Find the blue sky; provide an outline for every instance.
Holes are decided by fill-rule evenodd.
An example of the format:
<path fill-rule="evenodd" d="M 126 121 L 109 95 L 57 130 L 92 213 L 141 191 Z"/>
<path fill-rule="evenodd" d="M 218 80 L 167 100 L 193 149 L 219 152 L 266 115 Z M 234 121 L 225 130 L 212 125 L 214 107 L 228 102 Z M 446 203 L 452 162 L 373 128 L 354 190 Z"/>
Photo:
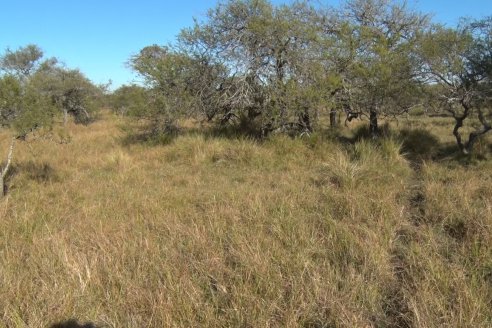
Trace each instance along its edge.
<path fill-rule="evenodd" d="M 59 0 L 0 0 L 0 54 L 9 46 L 12 50 L 30 43 L 39 45 L 48 57 L 55 56 L 72 68 L 78 68 L 96 83 L 103 83 L 113 79 L 113 88 L 125 83 L 129 83 L 136 78 L 125 65 L 130 56 L 146 46 L 153 44 L 165 44 L 172 41 L 182 28 L 193 25 L 193 17 L 203 17 L 208 9 L 215 6 L 216 0 Z M 417 2 L 409 0 L 411 6 L 421 11 L 433 13 L 436 21 L 454 26 L 460 16 L 481 17 L 492 15 L 492 0 L 421 0 Z M 319 0 L 320 2 L 336 5 L 339 0 Z M 274 4 L 287 1 L 275 0 Z"/>

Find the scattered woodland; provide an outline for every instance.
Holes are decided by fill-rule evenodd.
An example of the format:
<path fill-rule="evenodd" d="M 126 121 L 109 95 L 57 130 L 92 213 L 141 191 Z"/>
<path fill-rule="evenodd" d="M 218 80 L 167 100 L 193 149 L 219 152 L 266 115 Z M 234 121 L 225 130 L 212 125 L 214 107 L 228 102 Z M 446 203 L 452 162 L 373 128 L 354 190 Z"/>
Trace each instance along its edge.
<path fill-rule="evenodd" d="M 382 327 L 492 327 L 492 16 L 461 19 L 457 26 L 445 26 L 434 22 L 431 15 L 414 10 L 411 2 L 392 0 L 347 0 L 333 8 L 311 0 L 276 6 L 267 0 L 222 0 L 166 45 L 150 45 L 131 55 L 126 64 L 140 76 L 140 82 L 119 87 L 93 84 L 79 69 L 69 68 L 57 58 L 46 58 L 39 46 L 32 44 L 0 54 L 0 327 Z"/>

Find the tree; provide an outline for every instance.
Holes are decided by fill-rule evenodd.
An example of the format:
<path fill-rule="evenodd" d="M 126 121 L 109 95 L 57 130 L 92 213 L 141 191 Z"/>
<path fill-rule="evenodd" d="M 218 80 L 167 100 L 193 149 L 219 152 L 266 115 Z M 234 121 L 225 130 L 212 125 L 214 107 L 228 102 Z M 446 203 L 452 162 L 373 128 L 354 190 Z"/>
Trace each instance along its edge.
<path fill-rule="evenodd" d="M 432 85 L 429 89 L 431 102 L 451 114 L 455 121 L 453 132 L 460 150 L 465 154 L 471 153 L 478 138 L 492 129 L 488 119 L 491 114 L 491 105 L 492 93 L 491 84 L 492 62 L 492 17 L 477 21 L 463 21 L 457 28 L 452 29 L 437 25 L 424 35 L 420 49 L 420 55 L 424 64 L 422 68 L 422 78 Z M 477 117 L 480 127 L 469 134 L 468 140 L 464 140 L 460 131 L 469 117 Z"/>
<path fill-rule="evenodd" d="M 0 170 L 0 196 L 4 196 L 6 189 L 5 184 L 5 180 L 12 162 L 14 149 L 16 140 L 25 139 L 27 135 L 35 130 L 45 127 L 50 127 L 54 113 L 54 108 L 49 98 L 41 94 L 29 83 L 24 83 L 18 78 L 12 75 L 0 76 L 0 102 L 1 124 L 2 128 L 10 128 L 12 131 L 11 143 L 8 152 L 7 159 L 4 165 Z"/>
<path fill-rule="evenodd" d="M 91 96 L 85 91 L 96 88 L 77 70 L 68 70 L 58 65 L 56 59 L 42 60 L 42 51 L 36 46 L 30 45 L 14 51 L 8 49 L 4 55 L 0 57 L 0 70 L 4 72 L 0 77 L 0 128 L 11 130 L 11 142 L 5 163 L 0 169 L 0 196 L 5 195 L 5 179 L 12 163 L 16 140 L 25 140 L 27 136 L 41 129 L 49 129 L 60 112 L 60 109 L 75 116 L 82 122 L 86 119 L 88 113 L 87 108 Z"/>
<path fill-rule="evenodd" d="M 15 51 L 8 49 L 5 52 L 5 53 L 0 60 L 0 69 L 5 71 L 10 74 L 16 75 L 18 77 L 27 77 L 31 75 L 37 68 L 43 55 L 42 50 L 38 46 L 30 44 Z"/>
<path fill-rule="evenodd" d="M 341 77 L 343 83 L 340 89 L 340 100 L 352 115 L 369 117 L 369 131 L 374 138 L 378 133 L 378 116 L 396 116 L 409 110 L 417 101 L 418 84 L 417 71 L 419 64 L 414 53 L 421 32 L 427 25 L 429 20 L 427 16 L 410 10 L 405 2 L 401 2 L 386 0 L 349 0 L 339 12 L 338 17 L 331 24 L 328 29 L 329 33 L 334 33 L 338 41 L 334 43 L 335 50 L 335 66 Z"/>
<path fill-rule="evenodd" d="M 50 96 L 53 103 L 63 115 L 63 121 L 65 126 L 69 115 L 72 116 L 76 124 L 87 124 L 90 122 L 92 115 L 96 110 L 96 99 L 102 92 L 101 88 L 97 87 L 89 80 L 77 69 L 69 69 L 61 65 L 55 60 L 50 60 L 42 64 L 37 71 L 32 74 L 31 79 L 31 83 L 42 93 Z"/>
<path fill-rule="evenodd" d="M 113 92 L 110 97 L 110 105 L 115 113 L 122 115 L 135 116 L 140 111 L 147 106 L 148 92 L 144 87 L 134 84 L 130 85 L 124 85 L 120 87 Z"/>
<path fill-rule="evenodd" d="M 146 105 L 133 112 L 134 115 L 149 122 L 152 129 L 158 132 L 171 132 L 176 130 L 177 122 L 180 118 L 197 116 L 195 115 L 200 112 L 210 116 L 209 110 L 214 107 L 212 103 L 217 95 L 216 91 L 220 88 L 218 76 L 221 72 L 219 66 L 209 65 L 205 59 L 195 57 L 170 47 L 153 45 L 142 49 L 138 55 L 131 57 L 130 66 L 143 77 L 147 88 L 148 101 Z"/>
<path fill-rule="evenodd" d="M 275 6 L 265 0 L 231 0 L 219 3 L 217 7 L 209 11 L 205 22 L 197 22 L 193 28 L 183 30 L 179 39 L 179 45 L 195 58 L 205 58 L 208 65 L 224 68 L 225 74 L 219 74 L 219 87 L 211 94 L 216 94 L 219 101 L 218 111 L 212 111 L 211 118 L 219 116 L 219 122 L 224 123 L 237 118 L 251 122 L 256 121 L 265 133 L 290 127 L 303 131 L 312 129 L 312 117 L 315 117 L 317 106 L 314 101 L 317 97 L 310 97 L 315 89 L 316 83 L 321 81 L 318 76 L 319 66 L 315 61 L 320 52 L 315 52 L 313 46 L 316 42 L 316 24 L 314 24 L 315 10 L 305 2 L 289 5 Z"/>

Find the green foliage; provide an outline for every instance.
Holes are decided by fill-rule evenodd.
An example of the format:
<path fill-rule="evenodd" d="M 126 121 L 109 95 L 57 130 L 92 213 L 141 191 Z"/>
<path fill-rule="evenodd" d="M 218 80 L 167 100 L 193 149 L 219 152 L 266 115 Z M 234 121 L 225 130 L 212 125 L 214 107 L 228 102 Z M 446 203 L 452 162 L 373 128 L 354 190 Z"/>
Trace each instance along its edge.
<path fill-rule="evenodd" d="M 42 127 L 49 127 L 53 118 L 53 107 L 48 96 L 38 90 L 32 78 L 33 71 L 42 56 L 42 52 L 35 46 L 27 46 L 14 52 L 7 50 L 5 55 L 0 58 L 1 68 L 8 72 L 16 73 L 0 76 L 0 101 L 1 123 L 2 127 L 10 127 L 14 128 L 16 137 L 24 137 L 32 131 Z"/>
<path fill-rule="evenodd" d="M 492 17 L 477 21 L 464 21 L 456 29 L 452 29 L 437 25 L 423 35 L 418 50 L 423 64 L 421 73 L 423 79 L 435 85 L 427 88 L 429 95 L 429 101 L 433 107 L 447 111 L 455 120 L 454 134 L 458 145 L 463 153 L 467 154 L 471 152 L 475 143 L 479 137 L 492 129 L 489 119 L 492 115 L 490 103 L 492 98 L 491 85 L 492 63 Z M 466 141 L 462 139 L 461 129 L 469 118 L 474 116 L 480 121 L 480 126 L 471 133 Z"/>
<path fill-rule="evenodd" d="M 183 30 L 175 48 L 153 46 L 145 48 L 131 60 L 132 67 L 143 76 L 149 87 L 165 99 L 159 108 L 169 116 L 188 116 L 202 118 L 222 124 L 246 118 L 252 123 L 256 120 L 265 132 L 296 125 L 303 130 L 312 130 L 311 116 L 315 118 L 324 89 L 330 88 L 331 77 L 324 75 L 324 67 L 314 61 L 308 65 L 307 59 L 322 55 L 314 46 L 315 25 L 308 23 L 315 19 L 315 11 L 307 5 L 300 3 L 288 6 L 274 6 L 267 1 L 226 1 L 209 11 L 205 22 L 197 22 L 193 28 Z M 189 112 L 182 112 L 188 107 Z"/>
<path fill-rule="evenodd" d="M 37 46 L 29 45 L 15 51 L 7 50 L 5 54 L 0 57 L 0 68 L 8 72 L 0 77 L 0 95 L 1 125 L 5 127 L 11 126 L 16 129 L 19 136 L 24 136 L 28 133 L 39 128 L 51 126 L 57 116 L 63 113 L 66 121 L 67 115 L 72 115 L 76 123 L 88 123 L 96 109 L 97 96 L 101 94 L 101 89 L 93 85 L 80 71 L 66 68 L 59 64 L 55 57 L 42 61 L 42 52 Z"/>
<path fill-rule="evenodd" d="M 55 62 L 51 63 L 46 63 L 31 77 L 31 82 L 39 92 L 49 95 L 54 106 L 62 113 L 66 116 L 71 115 L 76 123 L 86 124 L 90 122 L 91 118 L 97 109 L 97 97 L 103 92 L 90 81 L 77 69 L 68 69 L 59 65 Z"/>
<path fill-rule="evenodd" d="M 424 117 L 422 116 L 426 115 L 426 107 L 423 105 L 418 105 L 420 106 L 416 106 L 409 110 L 408 114 L 411 116 L 418 117 Z"/>
<path fill-rule="evenodd" d="M 137 116 L 139 112 L 143 111 L 147 106 L 149 95 L 146 89 L 140 86 L 134 84 L 132 85 L 124 85 L 119 88 L 113 92 L 111 96 L 110 105 L 114 112 L 122 115 Z"/>
<path fill-rule="evenodd" d="M 22 94 L 22 87 L 20 81 L 12 75 L 0 76 L 0 125 L 3 127 L 9 126 L 11 122 L 15 119 L 20 106 L 20 101 Z"/>
<path fill-rule="evenodd" d="M 324 115 L 330 113 L 330 124 L 335 124 L 337 111 L 345 111 L 349 120 L 354 117 L 369 118 L 369 134 L 374 138 L 379 134 L 378 119 L 396 117 L 414 111 L 428 112 L 428 107 L 444 108 L 458 120 L 454 133 L 460 146 L 465 151 L 470 151 L 477 137 L 492 129 L 488 122 L 492 100 L 490 73 L 492 69 L 491 48 L 491 18 L 465 22 L 456 29 L 430 25 L 429 16 L 413 10 L 403 1 L 379 0 L 347 0 L 337 8 L 323 8 L 308 1 L 282 5 L 276 5 L 266 0 L 227 0 L 210 9 L 203 21 L 196 20 L 194 26 L 183 30 L 173 46 L 148 46 L 130 60 L 131 67 L 145 79 L 148 100 L 144 105 L 140 99 L 136 115 L 154 123 L 150 126 L 175 126 L 180 118 L 192 118 L 211 121 L 222 126 L 231 123 L 236 129 L 256 131 L 263 136 L 272 132 L 311 133 L 320 127 Z M 462 142 L 459 130 L 469 115 L 475 115 L 483 127 L 471 134 L 468 143 Z"/>
<path fill-rule="evenodd" d="M 325 110 L 343 109 L 356 114 L 397 115 L 408 110 L 418 102 L 418 82 L 414 74 L 418 68 L 413 50 L 421 30 L 427 25 L 427 17 L 410 10 L 403 4 L 386 1 L 350 1 L 338 10 L 327 10 L 313 6 L 308 2 L 299 2 L 288 5 L 274 5 L 266 0 L 231 0 L 221 2 L 209 11 L 204 21 L 197 21 L 193 27 L 182 31 L 174 47 L 148 46 L 130 60 L 132 68 L 144 77 L 155 106 L 147 115 L 165 117 L 167 121 L 176 121 L 177 116 L 202 118 L 222 124 L 247 119 L 251 125 L 259 125 L 262 132 L 285 131 L 312 132 L 316 127 L 320 116 Z"/>
<path fill-rule="evenodd" d="M 27 77 L 35 71 L 40 60 L 43 56 L 43 51 L 37 46 L 31 44 L 14 51 L 7 49 L 4 55 L 0 59 L 0 69 L 6 71 L 7 73 L 14 74 L 20 77 Z"/>
<path fill-rule="evenodd" d="M 133 57 L 130 62 L 133 69 L 144 77 L 147 86 L 146 92 L 148 100 L 143 107 L 141 103 L 133 107 L 133 115 L 148 120 L 156 128 L 166 130 L 170 129 L 177 124 L 179 118 L 205 116 L 210 119 L 214 112 L 220 109 L 221 105 L 216 102 L 221 95 L 217 92 L 221 88 L 221 84 L 225 79 L 222 66 L 210 63 L 206 58 L 194 56 L 166 47 L 162 47 L 154 45 L 141 50 L 139 54 Z M 141 101 L 140 96 L 136 95 L 137 101 Z M 140 95 L 145 91 L 137 91 Z"/>
<path fill-rule="evenodd" d="M 0 57 L 0 69 L 5 72 L 0 77 L 0 127 L 9 129 L 11 133 L 11 143 L 7 153 L 7 159 L 4 165 L 0 166 L 0 196 L 4 196 L 7 190 L 6 183 L 12 162 L 16 140 L 25 140 L 28 135 L 40 130 L 50 130 L 58 115 L 64 112 L 64 123 L 69 114 L 73 116 L 76 123 L 88 123 L 90 119 L 90 112 L 94 112 L 94 97 L 100 90 L 96 87 L 81 73 L 77 70 L 69 70 L 59 65 L 57 60 L 53 58 L 41 61 L 43 53 L 37 46 L 29 45 L 14 51 L 7 49 L 4 55 Z"/>
<path fill-rule="evenodd" d="M 17 135 L 24 138 L 25 136 L 34 131 L 41 128 L 50 129 L 53 123 L 53 118 L 56 114 L 56 109 L 50 99 L 39 93 L 39 91 L 31 86 L 28 86 L 24 92 L 20 100 L 20 105 L 15 118 L 12 122 L 12 127 L 17 131 Z"/>
<path fill-rule="evenodd" d="M 405 2 L 401 2 L 382 0 L 371 1 L 363 0 L 353 0 L 347 1 L 342 11 L 342 19 L 336 24 L 342 26 L 337 33 L 339 54 L 344 83 L 345 92 L 344 99 L 351 112 L 371 116 L 371 125 L 377 124 L 377 116 L 394 116 L 407 112 L 415 105 L 419 103 L 419 82 L 416 78 L 416 73 L 419 69 L 419 64 L 415 55 L 415 49 L 421 31 L 425 29 L 428 23 L 428 17 L 424 15 L 409 9 Z M 371 134 L 377 130 L 377 126 L 371 126 Z"/>

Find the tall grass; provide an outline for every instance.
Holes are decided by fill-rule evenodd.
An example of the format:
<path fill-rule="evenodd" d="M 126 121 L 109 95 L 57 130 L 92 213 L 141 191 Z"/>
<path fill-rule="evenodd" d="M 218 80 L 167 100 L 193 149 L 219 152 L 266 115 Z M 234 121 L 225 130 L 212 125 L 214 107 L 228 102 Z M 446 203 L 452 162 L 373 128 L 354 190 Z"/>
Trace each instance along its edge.
<path fill-rule="evenodd" d="M 102 326 L 115 327 L 384 327 L 396 326 L 433 327 L 484 327 L 492 325 L 490 302 L 492 298 L 491 203 L 490 162 L 481 162 L 471 168 L 428 161 L 423 164 L 420 173 L 413 170 L 403 143 L 390 139 L 377 143 L 361 140 L 350 146 L 316 137 L 306 140 L 277 136 L 262 142 L 244 138 L 213 137 L 198 133 L 180 136 L 162 145 L 126 141 L 116 118 L 108 117 L 87 127 L 69 126 L 71 143 L 58 145 L 45 139 L 19 145 L 15 157 L 16 172 L 9 182 L 9 194 L 0 204 L 0 327 L 43 327 L 72 318 Z M 412 200 L 417 191 L 422 195 L 417 205 Z M 8 139 L 0 139 L 3 148 Z"/>

